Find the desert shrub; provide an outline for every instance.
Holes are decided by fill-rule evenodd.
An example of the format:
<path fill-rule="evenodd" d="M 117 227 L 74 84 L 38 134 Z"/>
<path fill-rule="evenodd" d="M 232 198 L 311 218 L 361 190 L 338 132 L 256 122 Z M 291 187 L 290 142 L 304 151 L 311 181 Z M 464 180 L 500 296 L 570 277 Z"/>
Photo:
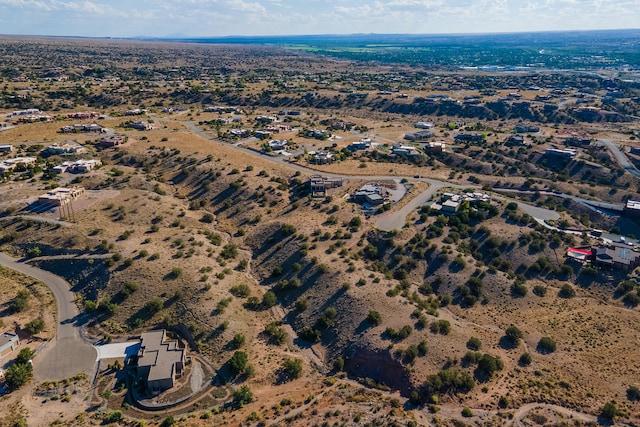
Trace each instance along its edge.
<path fill-rule="evenodd" d="M 472 416 L 474 415 L 471 409 L 467 407 L 464 407 L 461 412 L 461 415 L 466 418 L 474 417 Z"/>
<path fill-rule="evenodd" d="M 294 235 L 297 232 L 296 227 L 290 224 L 283 224 L 281 227 L 281 229 L 282 233 L 286 236 Z"/>
<path fill-rule="evenodd" d="M 472 337 L 467 341 L 466 345 L 468 349 L 476 351 L 480 349 L 482 345 L 480 339 L 476 337 Z"/>
<path fill-rule="evenodd" d="M 229 291 L 231 294 L 239 298 L 244 298 L 248 297 L 251 293 L 249 286 L 246 284 L 239 284 L 231 287 Z"/>
<path fill-rule="evenodd" d="M 238 389 L 233 392 L 233 402 L 236 407 L 241 407 L 245 405 L 243 404 L 250 403 L 253 399 L 253 394 L 250 390 L 248 386 L 244 385 Z"/>
<path fill-rule="evenodd" d="M 571 298 L 575 296 L 576 292 L 573 286 L 568 283 L 565 283 L 561 288 L 558 294 L 561 298 Z"/>
<path fill-rule="evenodd" d="M 321 339 L 321 332 L 315 329 L 308 326 L 304 326 L 298 333 L 299 336 L 303 339 L 307 341 L 314 342 L 319 342 Z"/>
<path fill-rule="evenodd" d="M 29 334 L 34 335 L 38 334 L 44 330 L 45 324 L 44 320 L 40 318 L 36 318 L 38 319 L 34 319 L 26 324 L 25 328 Z"/>
<path fill-rule="evenodd" d="M 550 337 L 542 337 L 538 343 L 537 348 L 537 350 L 541 353 L 546 354 L 551 353 L 556 351 L 556 342 Z"/>
<path fill-rule="evenodd" d="M 531 364 L 532 360 L 532 356 L 528 353 L 523 353 L 520 357 L 518 361 L 518 363 L 522 366 L 528 366 Z"/>
<path fill-rule="evenodd" d="M 244 335 L 241 333 L 236 333 L 233 338 L 232 343 L 233 348 L 237 349 L 243 346 L 244 344 L 246 339 Z"/>
<path fill-rule="evenodd" d="M 248 356 L 246 352 L 240 351 L 236 351 L 229 360 L 228 365 L 230 370 L 233 375 L 238 376 L 243 374 L 246 372 L 249 365 L 248 362 Z"/>
<path fill-rule="evenodd" d="M 379 312 L 375 311 L 369 311 L 367 318 L 366 317 L 367 322 L 371 324 L 376 326 L 381 324 L 382 322 L 382 318 Z"/>
<path fill-rule="evenodd" d="M 282 374 L 286 380 L 291 380 L 299 378 L 302 374 L 303 367 L 302 366 L 302 359 L 294 359 L 288 358 L 284 360 L 282 367 Z"/>
<path fill-rule="evenodd" d="M 627 399 L 631 401 L 640 401 L 640 388 L 639 388 L 635 386 L 629 386 L 626 393 L 627 395 Z"/>
<path fill-rule="evenodd" d="M 516 326 L 512 325 L 505 330 L 505 336 L 510 343 L 514 346 L 518 346 L 520 341 L 523 337 L 523 333 Z"/>
<path fill-rule="evenodd" d="M 201 222 L 211 224 L 209 223 L 213 223 L 214 219 L 214 218 L 213 214 L 209 213 L 206 213 L 202 216 L 201 221 Z"/>
<path fill-rule="evenodd" d="M 430 397 L 434 394 L 467 393 L 471 391 L 475 385 L 475 380 L 468 372 L 455 369 L 444 369 L 435 374 L 428 377 L 426 382 L 423 385 L 423 393 Z"/>
<path fill-rule="evenodd" d="M 429 327 L 431 332 L 435 334 L 438 333 L 442 335 L 447 335 L 450 333 L 451 327 L 450 322 L 442 319 L 440 320 L 432 322 Z"/>
<path fill-rule="evenodd" d="M 295 303 L 295 306 L 298 311 L 303 311 L 307 309 L 308 307 L 308 301 L 307 299 L 301 298 L 302 299 L 298 299 Z"/>
<path fill-rule="evenodd" d="M 613 402 L 608 402 L 601 408 L 600 413 L 600 417 L 611 422 L 613 421 L 615 417 L 619 414 L 619 412 L 617 408 Z"/>
<path fill-rule="evenodd" d="M 128 281 L 123 284 L 123 291 L 126 295 L 130 295 L 137 291 L 139 287 L 138 283 L 130 281 Z"/>
<path fill-rule="evenodd" d="M 163 308 L 164 304 L 163 300 L 159 297 L 154 297 L 154 298 L 145 304 L 145 308 L 149 313 L 154 314 L 158 312 Z"/>
<path fill-rule="evenodd" d="M 543 297 L 546 295 L 547 291 L 547 287 L 542 285 L 536 285 L 535 287 L 534 285 L 533 292 L 534 294 L 539 297 Z"/>
<path fill-rule="evenodd" d="M 262 303 L 261 303 L 264 308 L 269 308 L 275 306 L 277 303 L 277 298 L 274 292 L 269 291 L 264 294 L 262 299 Z"/>
<path fill-rule="evenodd" d="M 386 328 L 385 333 L 389 338 L 393 340 L 400 341 L 406 339 L 411 333 L 414 329 L 409 325 L 404 325 L 400 330 L 396 330 L 390 327 Z"/>
<path fill-rule="evenodd" d="M 28 302 L 30 295 L 29 291 L 25 289 L 21 289 L 14 298 L 11 304 L 12 311 L 19 312 L 25 311 L 28 307 Z"/>
<path fill-rule="evenodd" d="M 234 244 L 226 244 L 222 249 L 220 253 L 220 256 L 224 259 L 232 259 L 236 257 L 238 253 L 238 247 Z"/>
<path fill-rule="evenodd" d="M 287 335 L 285 330 L 279 326 L 279 324 L 275 322 L 270 322 L 265 328 L 264 333 L 269 337 L 269 341 L 274 344 L 279 345 L 283 344 L 286 340 Z"/>

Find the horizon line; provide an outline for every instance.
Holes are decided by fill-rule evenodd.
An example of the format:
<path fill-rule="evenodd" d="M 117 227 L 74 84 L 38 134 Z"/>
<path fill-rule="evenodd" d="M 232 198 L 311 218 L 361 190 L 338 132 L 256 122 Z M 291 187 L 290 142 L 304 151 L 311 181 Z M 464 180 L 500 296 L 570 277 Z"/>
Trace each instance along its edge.
<path fill-rule="evenodd" d="M 62 38 L 101 39 L 138 40 L 202 40 L 206 39 L 259 38 L 270 39 L 268 38 L 311 37 L 343 37 L 366 36 L 473 36 L 496 35 L 525 34 L 573 33 L 640 31 L 640 27 L 636 28 L 618 28 L 596 29 L 571 29 L 516 31 L 477 32 L 425 33 L 378 33 L 374 32 L 368 33 L 317 33 L 283 34 L 275 34 L 245 35 L 241 34 L 223 35 L 200 35 L 196 36 L 180 35 L 152 36 L 141 35 L 133 36 L 121 36 L 97 35 L 93 36 L 85 35 L 63 35 L 41 34 L 26 34 L 10 33 L 4 34 L 0 33 L 0 37 L 29 37 Z"/>

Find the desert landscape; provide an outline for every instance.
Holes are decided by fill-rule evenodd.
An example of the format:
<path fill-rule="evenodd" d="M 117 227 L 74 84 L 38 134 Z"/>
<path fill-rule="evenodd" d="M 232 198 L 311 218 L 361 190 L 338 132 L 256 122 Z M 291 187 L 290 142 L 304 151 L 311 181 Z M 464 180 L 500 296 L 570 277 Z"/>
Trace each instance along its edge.
<path fill-rule="evenodd" d="M 608 67 L 590 73 L 549 68 L 522 71 L 416 64 L 391 58 L 375 62 L 346 54 L 258 45 L 2 36 L 0 40 L 0 266 L 1 342 L 0 426 L 89 425 L 493 426 L 636 425 L 640 422 L 640 309 L 640 214 L 639 84 L 633 70 Z"/>

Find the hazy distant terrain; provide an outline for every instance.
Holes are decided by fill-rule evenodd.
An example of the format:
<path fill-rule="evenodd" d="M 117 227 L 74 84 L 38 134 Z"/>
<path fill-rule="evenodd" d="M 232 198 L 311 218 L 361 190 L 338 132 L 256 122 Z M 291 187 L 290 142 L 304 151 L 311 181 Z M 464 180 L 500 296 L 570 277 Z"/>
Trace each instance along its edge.
<path fill-rule="evenodd" d="M 640 67 L 640 30 L 612 30 L 608 31 L 561 32 L 457 35 L 390 35 L 380 34 L 299 36 L 237 37 L 191 39 L 180 39 L 187 42 L 276 45 L 343 59 L 426 65 L 443 67 L 454 66 L 480 67 L 489 66 L 591 70 L 606 68 Z"/>

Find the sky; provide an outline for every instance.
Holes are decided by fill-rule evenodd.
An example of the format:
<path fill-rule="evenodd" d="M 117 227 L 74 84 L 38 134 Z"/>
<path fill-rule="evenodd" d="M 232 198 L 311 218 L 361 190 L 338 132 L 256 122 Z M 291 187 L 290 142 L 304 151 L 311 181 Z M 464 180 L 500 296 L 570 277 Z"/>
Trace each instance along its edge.
<path fill-rule="evenodd" d="M 139 36 L 160 37 L 205 37 L 239 35 L 352 34 L 358 33 L 403 34 L 479 33 L 640 28 L 640 0 L 379 0 L 375 1 L 355 0 L 0 0 L 0 34 L 106 37 L 135 37 Z"/>

